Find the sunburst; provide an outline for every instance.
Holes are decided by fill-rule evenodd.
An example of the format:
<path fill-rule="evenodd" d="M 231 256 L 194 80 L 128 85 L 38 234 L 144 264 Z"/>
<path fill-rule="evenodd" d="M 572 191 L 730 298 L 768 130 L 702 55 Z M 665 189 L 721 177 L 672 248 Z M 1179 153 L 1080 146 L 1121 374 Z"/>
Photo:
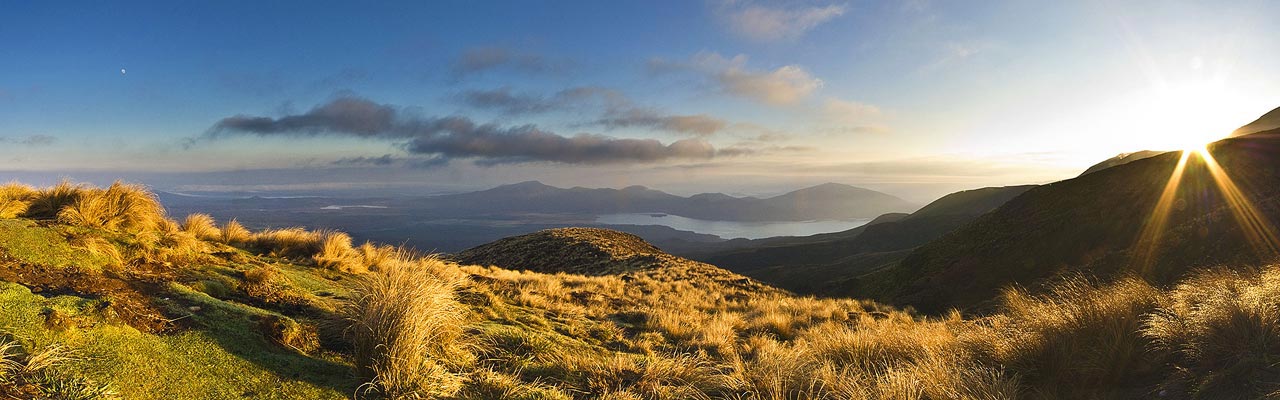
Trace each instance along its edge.
<path fill-rule="evenodd" d="M 1187 174 L 1189 162 L 1193 156 L 1202 162 L 1196 165 L 1202 165 L 1225 201 L 1225 205 L 1230 212 L 1254 251 L 1264 257 L 1280 257 L 1280 236 L 1275 228 L 1244 191 L 1242 191 L 1205 145 L 1198 145 L 1181 151 L 1181 156 L 1166 184 L 1157 203 L 1139 235 L 1134 261 L 1145 275 L 1154 264 L 1162 237 L 1167 229 L 1169 217 L 1176 203 L 1176 195 Z"/>

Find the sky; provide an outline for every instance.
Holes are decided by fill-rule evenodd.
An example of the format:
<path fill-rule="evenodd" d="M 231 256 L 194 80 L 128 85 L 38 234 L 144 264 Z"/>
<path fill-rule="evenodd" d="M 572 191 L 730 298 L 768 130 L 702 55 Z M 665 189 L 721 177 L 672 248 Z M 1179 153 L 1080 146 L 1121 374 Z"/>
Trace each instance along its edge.
<path fill-rule="evenodd" d="M 0 179 L 63 176 L 85 179 L 121 177 L 184 190 L 416 188 L 476 189 L 531 179 L 558 186 L 618 187 L 643 185 L 676 193 L 772 194 L 829 181 L 857 185 L 924 202 L 958 189 L 1060 181 L 1118 153 L 1149 149 L 1174 150 L 1219 138 L 1280 104 L 1280 85 L 1269 71 L 1280 71 L 1280 28 L 1269 20 L 1280 13 L 1277 2 L 823 1 L 467 2 L 0 2 L 0 172 Z"/>

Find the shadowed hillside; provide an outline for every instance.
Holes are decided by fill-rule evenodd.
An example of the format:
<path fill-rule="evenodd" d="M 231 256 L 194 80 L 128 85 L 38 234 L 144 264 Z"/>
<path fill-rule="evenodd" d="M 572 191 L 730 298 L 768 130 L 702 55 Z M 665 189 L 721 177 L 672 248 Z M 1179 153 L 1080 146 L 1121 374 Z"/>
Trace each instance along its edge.
<path fill-rule="evenodd" d="M 1109 168 L 1135 161 L 1148 158 L 1166 153 L 1167 152 L 1144 150 L 1142 151 L 1127 153 L 1123 153 L 1092 166 L 1085 170 L 1081 175 L 1082 176 Z"/>
<path fill-rule="evenodd" d="M 1276 160 L 1280 159 L 1280 132 L 1270 131 L 1219 141 L 1208 148 L 1248 205 L 1225 195 L 1200 155 L 1190 154 L 1179 185 L 1163 203 L 1161 214 L 1155 211 L 1180 161 L 1180 152 L 1167 153 L 1033 189 L 970 224 L 912 252 L 900 265 L 851 282 L 848 293 L 860 293 L 935 312 L 951 307 L 971 308 L 996 297 L 1000 288 L 1011 284 L 1034 285 L 1054 275 L 1081 270 L 1105 278 L 1131 274 L 1162 284 L 1173 282 L 1198 265 L 1254 265 L 1274 260 L 1274 249 L 1254 239 L 1259 229 L 1273 229 L 1280 220 L 1280 178 Z M 1241 225 L 1241 217 L 1252 222 Z"/>
<path fill-rule="evenodd" d="M 799 293 L 830 295 L 848 295 L 845 282 L 870 271 L 890 265 L 902 259 L 911 249 L 931 241 L 993 209 L 1035 186 L 1013 186 L 963 191 L 944 196 L 912 214 L 878 219 L 867 225 L 844 232 L 806 237 L 755 241 L 759 244 L 707 254 L 696 254 L 695 258 L 726 268 Z"/>

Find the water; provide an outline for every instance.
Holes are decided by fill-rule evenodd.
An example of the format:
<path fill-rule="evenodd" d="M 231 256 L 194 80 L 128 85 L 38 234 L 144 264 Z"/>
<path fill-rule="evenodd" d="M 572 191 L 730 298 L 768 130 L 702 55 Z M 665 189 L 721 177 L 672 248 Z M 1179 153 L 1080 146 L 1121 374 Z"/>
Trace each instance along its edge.
<path fill-rule="evenodd" d="M 626 213 L 624 214 L 610 214 L 598 216 L 595 222 L 603 224 L 620 225 L 661 225 L 680 230 L 716 235 L 726 239 L 741 238 L 756 239 L 780 236 L 804 236 L 822 233 L 838 232 L 864 225 L 872 219 L 829 220 L 782 222 L 752 222 L 699 220 L 666 214 Z"/>

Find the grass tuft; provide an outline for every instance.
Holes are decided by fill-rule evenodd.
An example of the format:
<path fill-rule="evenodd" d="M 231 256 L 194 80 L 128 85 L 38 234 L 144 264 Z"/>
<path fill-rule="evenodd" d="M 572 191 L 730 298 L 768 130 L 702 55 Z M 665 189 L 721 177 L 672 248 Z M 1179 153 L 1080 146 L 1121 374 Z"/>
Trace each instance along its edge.
<path fill-rule="evenodd" d="M 345 313 L 350 324 L 347 333 L 354 348 L 354 358 L 358 373 L 369 380 L 366 389 L 391 398 L 430 398 L 453 395 L 461 388 L 462 378 L 450 370 L 468 362 L 472 357 L 462 338 L 462 326 L 465 316 L 464 308 L 456 301 L 456 291 L 466 278 L 435 258 L 415 259 L 402 258 L 385 264 L 377 272 L 364 276 L 355 287 Z"/>
<path fill-rule="evenodd" d="M 198 213 L 191 214 L 186 217 L 181 225 L 182 230 L 193 235 L 199 239 L 211 241 L 220 241 L 222 237 L 222 231 L 217 228 L 215 219 L 207 214 Z"/>
<path fill-rule="evenodd" d="M 72 202 L 57 211 L 57 219 L 61 222 L 72 225 L 103 229 L 109 231 L 136 232 L 154 229 L 162 222 L 166 221 L 164 209 L 153 194 L 144 187 L 134 184 L 128 184 L 118 181 L 106 189 L 82 189 Z"/>

